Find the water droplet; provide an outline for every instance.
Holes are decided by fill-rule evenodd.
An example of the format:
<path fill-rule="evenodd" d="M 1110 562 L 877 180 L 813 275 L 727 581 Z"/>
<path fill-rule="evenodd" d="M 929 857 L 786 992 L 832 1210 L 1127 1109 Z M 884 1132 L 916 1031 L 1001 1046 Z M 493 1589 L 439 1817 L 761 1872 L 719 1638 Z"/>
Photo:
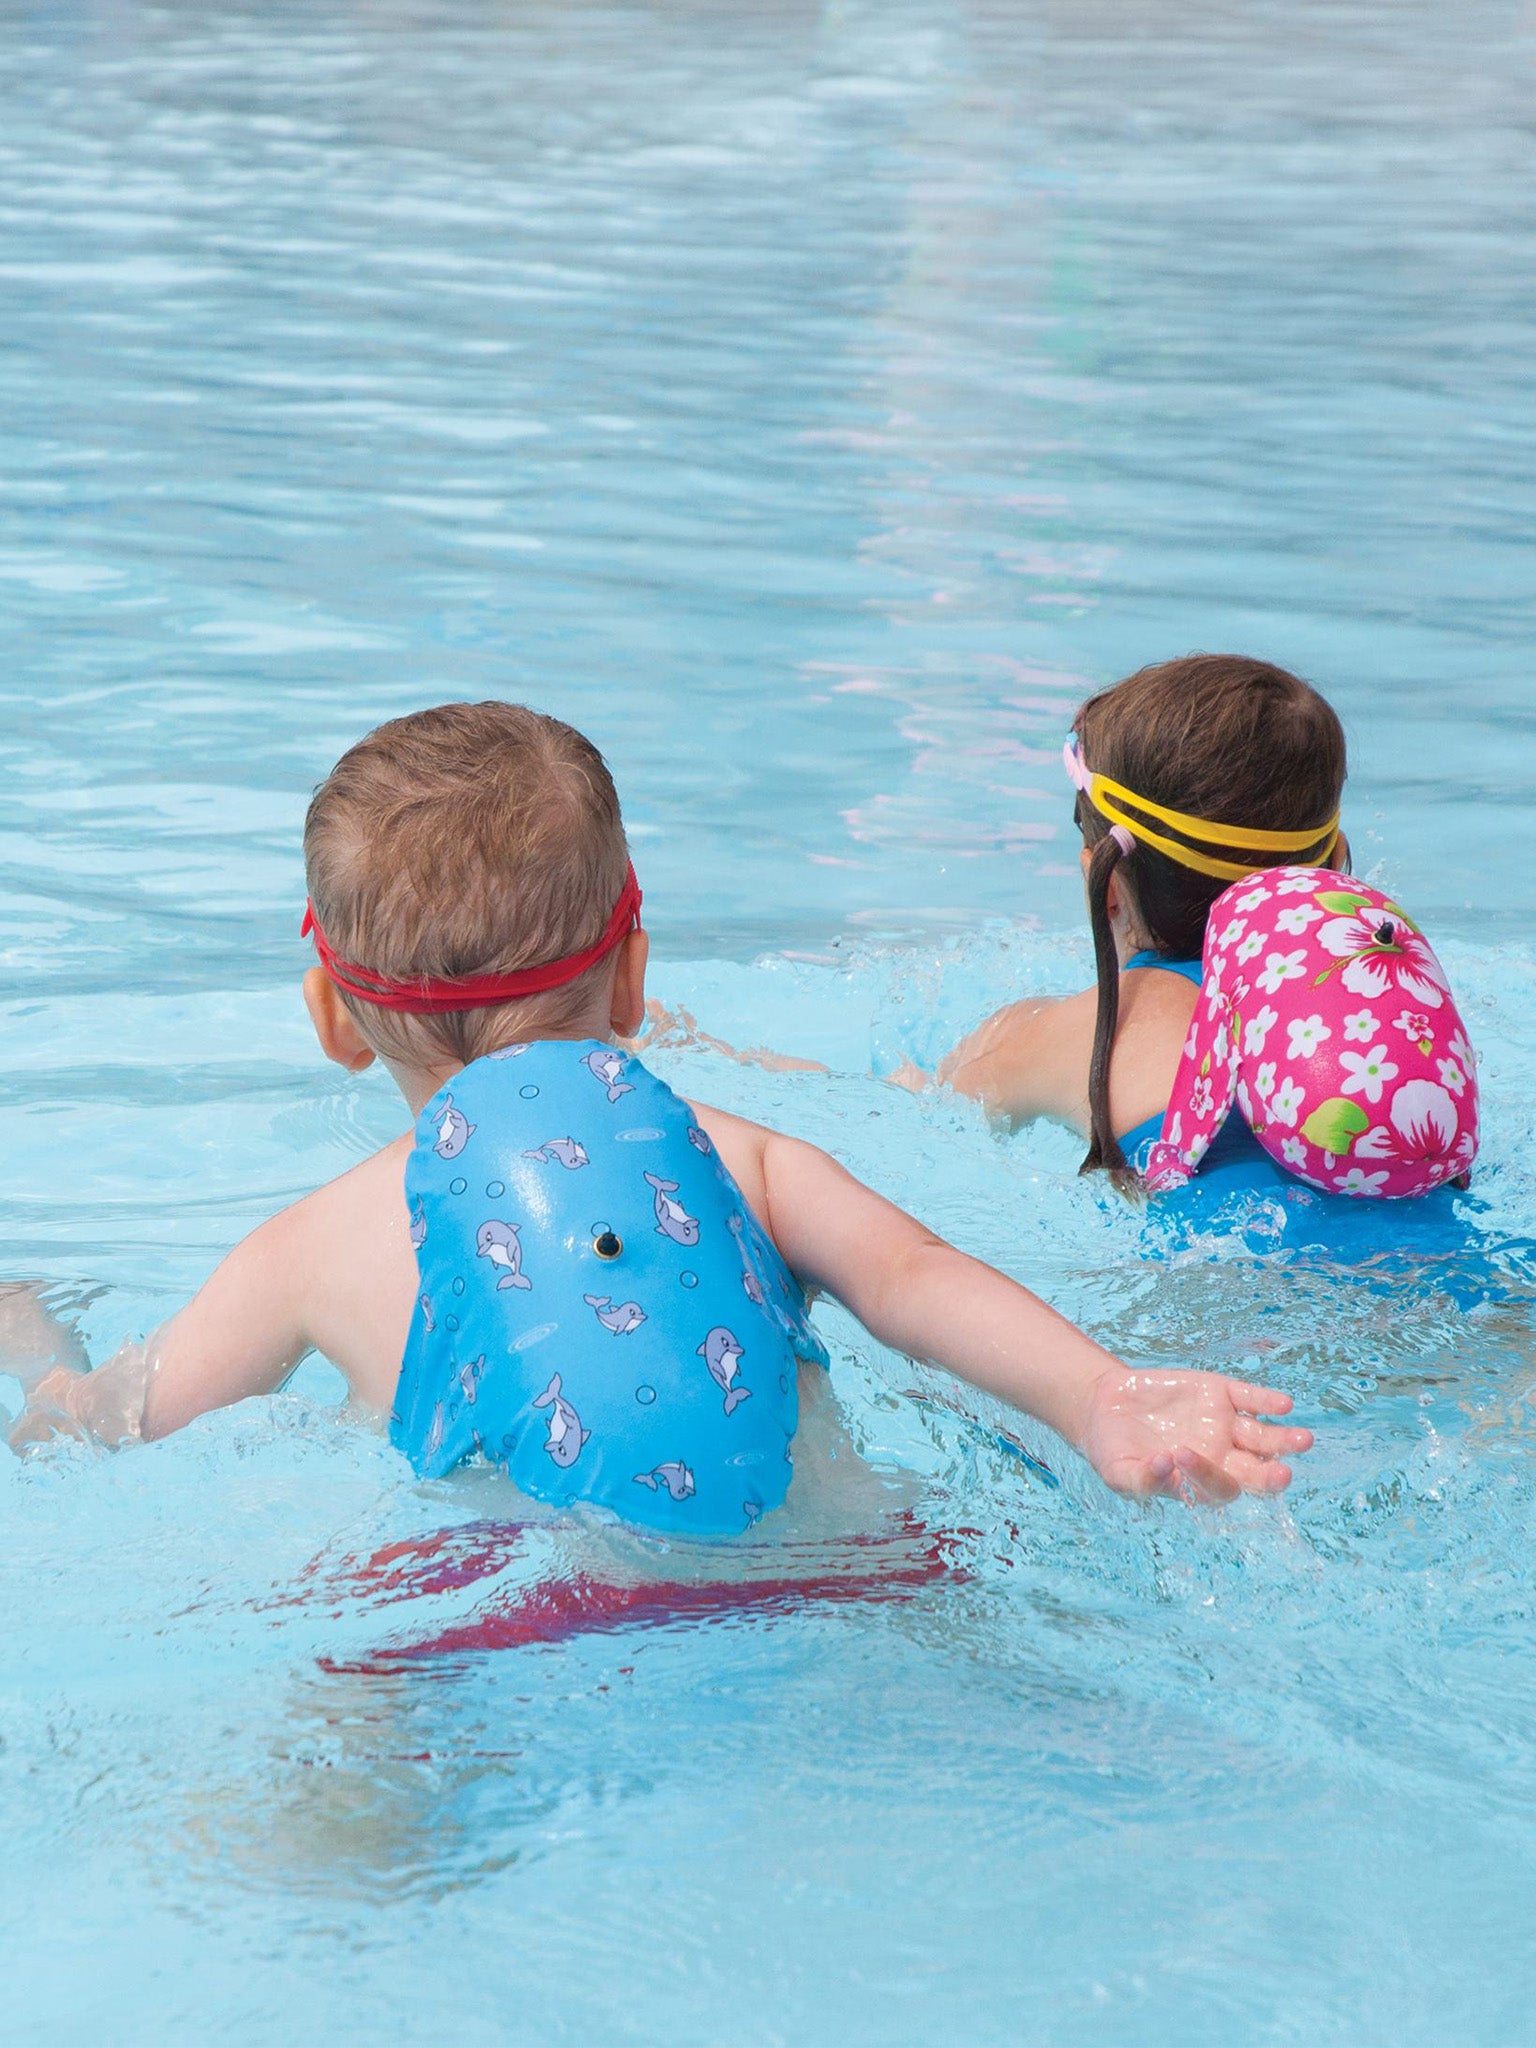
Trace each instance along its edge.
<path fill-rule="evenodd" d="M 467 1191 L 467 1181 L 462 1178 L 456 1178 L 450 1184 L 450 1192 L 456 1195 L 460 1195 Z"/>

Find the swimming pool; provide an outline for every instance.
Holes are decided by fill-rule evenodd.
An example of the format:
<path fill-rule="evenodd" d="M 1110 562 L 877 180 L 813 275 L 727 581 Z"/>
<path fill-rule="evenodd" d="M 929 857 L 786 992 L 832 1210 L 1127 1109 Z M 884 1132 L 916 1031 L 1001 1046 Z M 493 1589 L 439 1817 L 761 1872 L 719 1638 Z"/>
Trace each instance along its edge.
<path fill-rule="evenodd" d="M 1148 1265 L 1131 1219 L 1074 1179 L 1076 1147 L 1052 1133 L 997 1144 L 963 1104 L 909 1099 L 869 1077 L 900 1050 L 936 1050 L 1004 994 L 1087 977 L 1058 744 L 1084 687 L 1190 646 L 1240 646 L 1300 668 L 1339 703 L 1354 743 L 1351 837 L 1436 936 L 1485 1059 L 1485 1194 L 1500 1225 L 1536 1230 L 1530 646 L 1536 243 L 1531 34 L 1507 5 L 828 4 L 17 5 L 0 0 L 0 613 L 5 623 L 3 1270 L 47 1278 L 99 1348 L 163 1315 L 243 1229 L 399 1127 L 386 1087 L 321 1068 L 298 1006 L 299 823 L 309 785 L 370 722 L 438 696 L 511 693 L 572 718 L 605 746 L 623 790 L 667 996 L 728 1037 L 823 1057 L 833 1076 L 772 1075 L 682 1050 L 662 1064 L 693 1091 L 799 1130 L 1137 1356 L 1227 1364 L 1289 1387 L 1321 1436 L 1285 1501 L 1203 1514 L 1112 1501 L 1038 1432 L 1053 1490 L 827 1311 L 840 1415 L 876 1470 L 848 1513 L 783 1525 L 729 1603 L 702 1609 L 674 1560 L 615 1603 L 589 1539 L 505 1528 L 491 1480 L 418 1487 L 382 1442 L 336 1416 L 327 1371 L 143 1453 L 1 1462 L 4 2033 L 9 2042 L 416 2042 L 1515 2043 L 1530 2039 L 1536 1756 L 1530 1298 L 1469 1320 L 1432 1292 L 1222 1255 Z"/>

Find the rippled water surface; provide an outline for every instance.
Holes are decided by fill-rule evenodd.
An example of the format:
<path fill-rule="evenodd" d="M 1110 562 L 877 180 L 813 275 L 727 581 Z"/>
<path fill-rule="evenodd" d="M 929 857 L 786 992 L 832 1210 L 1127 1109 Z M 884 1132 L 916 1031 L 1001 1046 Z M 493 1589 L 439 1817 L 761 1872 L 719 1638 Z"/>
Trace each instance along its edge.
<path fill-rule="evenodd" d="M 1187 648 L 1237 646 L 1301 668 L 1334 697 L 1351 732 L 1351 838 L 1440 941 L 1484 1058 L 1489 1225 L 1536 1233 L 1531 552 L 1536 503 L 1536 26 L 1513 0 L 1168 5 L 1168 0 L 229 5 L 0 4 L 0 952 L 5 972 L 3 1272 L 46 1281 L 98 1353 L 175 1306 L 243 1229 L 400 1127 L 385 1086 L 322 1068 L 298 1006 L 299 825 L 309 787 L 378 718 L 451 694 L 518 695 L 590 730 L 615 765 L 649 901 L 660 993 L 726 1037 L 821 1057 L 831 1075 L 771 1075 L 683 1046 L 659 1062 L 678 1085 L 803 1133 L 1137 1357 L 1215 1362 L 1286 1385 L 1321 1438 L 1287 1499 L 1209 1514 L 1117 1503 L 1039 1430 L 1055 1489 L 830 1309 L 835 1415 L 865 1457 L 704 1590 L 702 1561 L 509 1519 L 497 1481 L 419 1487 L 378 1438 L 339 1416 L 329 1368 L 150 1450 L 0 1464 L 3 2034 L 9 2042 L 1299 2043 L 1528 2042 L 1536 1811 L 1531 1289 L 1469 1314 L 1422 1282 L 1256 1261 L 1223 1244 L 1160 1262 L 1047 1131 L 999 1143 L 966 1106 L 898 1094 L 871 1077 L 906 1051 L 931 1056 L 1006 995 L 1081 985 L 1089 969 L 1056 750 L 1087 687 Z"/>

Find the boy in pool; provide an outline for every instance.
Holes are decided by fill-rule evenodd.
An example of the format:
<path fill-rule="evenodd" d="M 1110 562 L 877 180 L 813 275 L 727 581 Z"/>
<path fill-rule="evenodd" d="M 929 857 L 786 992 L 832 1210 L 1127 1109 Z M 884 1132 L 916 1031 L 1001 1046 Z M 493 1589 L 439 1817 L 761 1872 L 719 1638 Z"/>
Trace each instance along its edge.
<path fill-rule="evenodd" d="M 641 1027 L 648 943 L 614 787 L 598 751 L 568 725 L 496 701 L 443 706 L 385 724 L 349 750 L 314 796 L 304 830 L 309 917 L 319 962 L 305 974 L 304 997 L 323 1052 L 352 1073 L 382 1059 L 417 1119 L 416 1129 L 252 1232 L 168 1324 L 91 1375 L 56 1369 L 39 1382 L 15 1442 L 70 1428 L 112 1440 L 163 1438 L 205 1411 L 274 1390 L 312 1348 L 337 1364 L 358 1403 L 391 1416 L 392 1437 L 420 1472 L 436 1475 L 477 1452 L 504 1466 L 528 1492 L 560 1505 L 585 1501 L 664 1530 L 714 1535 L 744 1528 L 783 1500 L 797 1415 L 798 1365 L 825 1360 L 805 1317 L 807 1293 L 832 1293 L 890 1348 L 941 1366 L 1041 1419 L 1081 1450 L 1110 1487 L 1127 1493 L 1279 1491 L 1311 1432 L 1272 1421 L 1292 1406 L 1284 1394 L 1203 1372 L 1131 1370 L 1020 1286 L 943 1242 L 812 1146 L 703 1105 L 683 1104 L 619 1044 Z"/>

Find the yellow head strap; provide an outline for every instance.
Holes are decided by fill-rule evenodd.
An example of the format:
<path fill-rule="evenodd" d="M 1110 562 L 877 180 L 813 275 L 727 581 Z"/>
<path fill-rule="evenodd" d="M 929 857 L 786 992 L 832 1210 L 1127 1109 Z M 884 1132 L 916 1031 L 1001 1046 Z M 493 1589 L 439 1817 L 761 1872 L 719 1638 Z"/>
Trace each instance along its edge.
<path fill-rule="evenodd" d="M 1070 779 L 1091 804 L 1111 823 L 1124 827 L 1138 842 L 1151 846 L 1182 866 L 1218 879 L 1238 881 L 1270 862 L 1224 860 L 1162 835 L 1143 820 L 1152 817 L 1185 837 L 1214 847 L 1239 848 L 1293 857 L 1308 853 L 1307 866 L 1325 866 L 1338 842 L 1340 814 L 1321 826 L 1298 832 L 1277 832 L 1233 825 L 1213 824 L 1146 799 L 1109 777 L 1089 771 L 1082 760 L 1075 734 L 1064 750 L 1064 760 Z"/>

